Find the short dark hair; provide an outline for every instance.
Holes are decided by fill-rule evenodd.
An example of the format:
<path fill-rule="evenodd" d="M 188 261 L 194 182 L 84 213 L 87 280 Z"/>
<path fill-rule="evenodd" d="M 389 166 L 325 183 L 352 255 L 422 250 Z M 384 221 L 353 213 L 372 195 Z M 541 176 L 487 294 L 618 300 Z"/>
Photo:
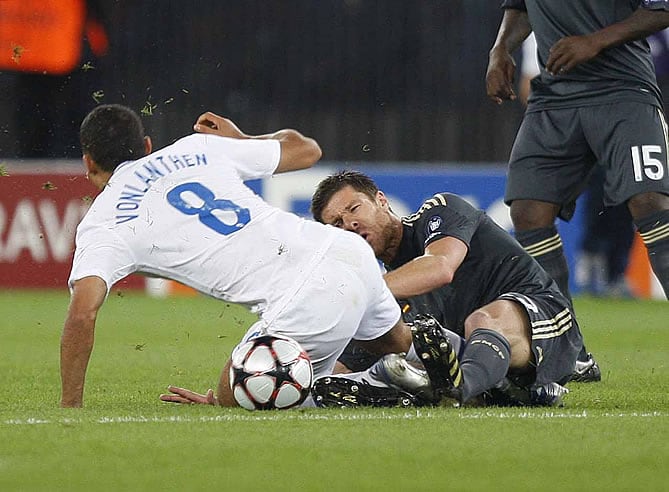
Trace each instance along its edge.
<path fill-rule="evenodd" d="M 367 195 L 374 200 L 379 189 L 373 180 L 368 176 L 360 172 L 351 170 L 344 170 L 336 173 L 325 178 L 318 184 L 317 188 L 312 197 L 311 204 L 311 212 L 315 220 L 322 223 L 323 222 L 322 215 L 323 210 L 331 199 L 333 195 L 346 186 L 350 186 L 354 189 Z"/>
<path fill-rule="evenodd" d="M 88 154 L 102 170 L 112 172 L 122 162 L 139 159 L 145 155 L 144 130 L 141 120 L 138 114 L 128 107 L 116 104 L 99 105 L 89 113 L 82 122 L 80 129 L 80 141 L 83 153 Z"/>

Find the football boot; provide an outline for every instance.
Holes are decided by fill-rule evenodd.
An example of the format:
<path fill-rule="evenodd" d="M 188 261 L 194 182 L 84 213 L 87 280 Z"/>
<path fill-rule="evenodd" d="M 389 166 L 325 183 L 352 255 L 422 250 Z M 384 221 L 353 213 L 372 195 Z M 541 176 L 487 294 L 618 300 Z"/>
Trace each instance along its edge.
<path fill-rule="evenodd" d="M 462 401 L 463 378 L 456 352 L 448 338 L 441 331 L 441 326 L 436 319 L 428 315 L 417 315 L 411 327 L 414 347 L 417 354 L 426 369 L 432 388 L 435 400 L 439 400 L 444 397 Z"/>
<path fill-rule="evenodd" d="M 338 376 L 326 376 L 317 379 L 314 383 L 311 391 L 315 404 L 319 407 L 359 407 L 363 406 L 378 407 L 407 407 L 420 406 L 419 400 L 409 393 L 395 388 L 374 386 L 364 381 L 358 381 Z"/>
<path fill-rule="evenodd" d="M 570 381 L 579 382 L 596 382 L 601 381 L 601 371 L 597 363 L 590 352 L 589 354 L 588 352 L 586 361 L 577 360 L 574 371 L 571 376 Z"/>

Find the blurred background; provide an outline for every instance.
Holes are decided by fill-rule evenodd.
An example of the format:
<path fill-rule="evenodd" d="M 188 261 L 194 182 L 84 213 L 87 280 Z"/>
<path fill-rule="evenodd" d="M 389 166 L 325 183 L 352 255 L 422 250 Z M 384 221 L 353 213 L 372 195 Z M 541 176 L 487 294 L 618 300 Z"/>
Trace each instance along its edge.
<path fill-rule="evenodd" d="M 487 55 L 503 13 L 495 0 L 419 0 L 320 0 L 244 1 L 196 0 L 192 1 L 152 0 L 137 2 L 110 0 L 5 0 L 0 3 L 0 21 L 23 24 L 26 29 L 42 29 L 45 22 L 62 33 L 49 44 L 81 44 L 79 60 L 60 74 L 43 74 L 39 67 L 28 67 L 28 58 L 37 55 L 31 48 L 5 38 L 3 71 L 0 78 L 2 125 L 0 135 L 0 154 L 4 157 L 78 157 L 77 128 L 85 113 L 98 103 L 124 103 L 143 113 L 145 126 L 160 147 L 191 131 L 191 123 L 203 111 L 209 109 L 232 118 L 247 132 L 262 132 L 291 125 L 317 138 L 327 160 L 504 162 L 523 113 L 518 103 L 499 108 L 486 99 L 484 83 Z M 82 27 L 63 34 L 54 15 L 57 10 L 81 11 Z"/>

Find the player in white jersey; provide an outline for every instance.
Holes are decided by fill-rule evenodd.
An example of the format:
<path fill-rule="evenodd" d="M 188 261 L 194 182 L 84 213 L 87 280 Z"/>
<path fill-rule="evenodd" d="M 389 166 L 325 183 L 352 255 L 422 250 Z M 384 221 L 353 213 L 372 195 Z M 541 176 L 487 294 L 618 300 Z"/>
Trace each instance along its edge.
<path fill-rule="evenodd" d="M 311 357 L 315 377 L 332 373 L 337 357 L 351 339 L 359 340 L 377 354 L 411 351 L 411 331 L 401 320 L 399 308 L 383 280 L 371 248 L 359 236 L 311 221 L 268 205 L 243 184 L 247 180 L 310 167 L 322 156 L 318 143 L 291 129 L 260 136 L 246 136 L 231 121 L 208 112 L 199 117 L 194 129 L 205 133 L 189 135 L 154 153 L 137 114 L 122 105 L 102 105 L 91 111 L 82 124 L 80 137 L 88 179 L 102 190 L 77 229 L 75 254 L 69 281 L 71 300 L 61 339 L 61 407 L 82 407 L 85 375 L 92 349 L 96 316 L 112 285 L 134 271 L 176 280 L 216 298 L 246 305 L 260 316 L 247 335 L 256 332 L 286 335 L 298 341 Z M 226 364 L 218 390 L 218 404 L 236 406 L 228 384 Z"/>

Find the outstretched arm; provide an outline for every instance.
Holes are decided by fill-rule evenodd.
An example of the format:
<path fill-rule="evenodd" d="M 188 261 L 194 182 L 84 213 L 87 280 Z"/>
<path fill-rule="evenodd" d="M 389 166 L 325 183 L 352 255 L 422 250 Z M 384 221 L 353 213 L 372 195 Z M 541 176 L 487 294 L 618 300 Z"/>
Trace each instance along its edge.
<path fill-rule="evenodd" d="M 385 274 L 384 278 L 389 288 L 395 297 L 399 299 L 406 299 L 410 297 L 426 293 L 450 283 L 455 273 L 467 254 L 468 248 L 464 242 L 454 237 L 444 237 L 433 242 L 427 247 L 424 255 L 418 257 L 396 269 Z"/>
<path fill-rule="evenodd" d="M 494 44 L 489 53 L 489 62 L 486 74 L 486 84 L 487 94 L 495 103 L 500 104 L 505 100 L 516 100 L 516 95 L 513 87 L 515 68 L 515 63 L 511 55 L 522 43 L 524 39 L 528 37 L 532 30 L 529 23 L 527 12 L 514 9 L 506 9 Z"/>
<path fill-rule="evenodd" d="M 194 404 L 217 405 L 228 407 L 234 407 L 238 405 L 234 398 L 232 391 L 230 388 L 229 375 L 231 360 L 228 360 L 221 374 L 218 387 L 218 397 L 211 388 L 206 393 L 202 394 L 184 388 L 176 387 L 171 385 L 167 388 L 170 393 L 166 394 L 159 395 L 160 401 L 183 404 Z"/>
<path fill-rule="evenodd" d="M 568 72 L 578 65 L 593 59 L 604 50 L 623 44 L 627 42 L 644 38 L 653 33 L 669 27 L 669 12 L 639 8 L 630 16 L 624 20 L 592 33 L 585 35 L 565 37 L 556 42 L 551 49 L 546 65 L 547 71 L 552 74 Z"/>
<path fill-rule="evenodd" d="M 60 407 L 81 407 L 83 403 L 83 396 L 86 370 L 93 347 L 95 323 L 98 311 L 105 299 L 107 291 L 105 282 L 100 277 L 86 277 L 75 282 L 61 339 L 60 354 L 60 364 L 62 389 Z"/>
<path fill-rule="evenodd" d="M 230 120 L 210 112 L 206 112 L 199 117 L 194 125 L 195 132 L 217 135 L 225 137 L 241 139 L 271 139 L 279 141 L 281 148 L 281 158 L 275 174 L 308 168 L 312 166 L 321 158 L 322 154 L 320 147 L 314 139 L 306 137 L 297 131 L 290 129 L 283 129 L 273 133 L 261 135 L 248 135 L 243 132 Z"/>

